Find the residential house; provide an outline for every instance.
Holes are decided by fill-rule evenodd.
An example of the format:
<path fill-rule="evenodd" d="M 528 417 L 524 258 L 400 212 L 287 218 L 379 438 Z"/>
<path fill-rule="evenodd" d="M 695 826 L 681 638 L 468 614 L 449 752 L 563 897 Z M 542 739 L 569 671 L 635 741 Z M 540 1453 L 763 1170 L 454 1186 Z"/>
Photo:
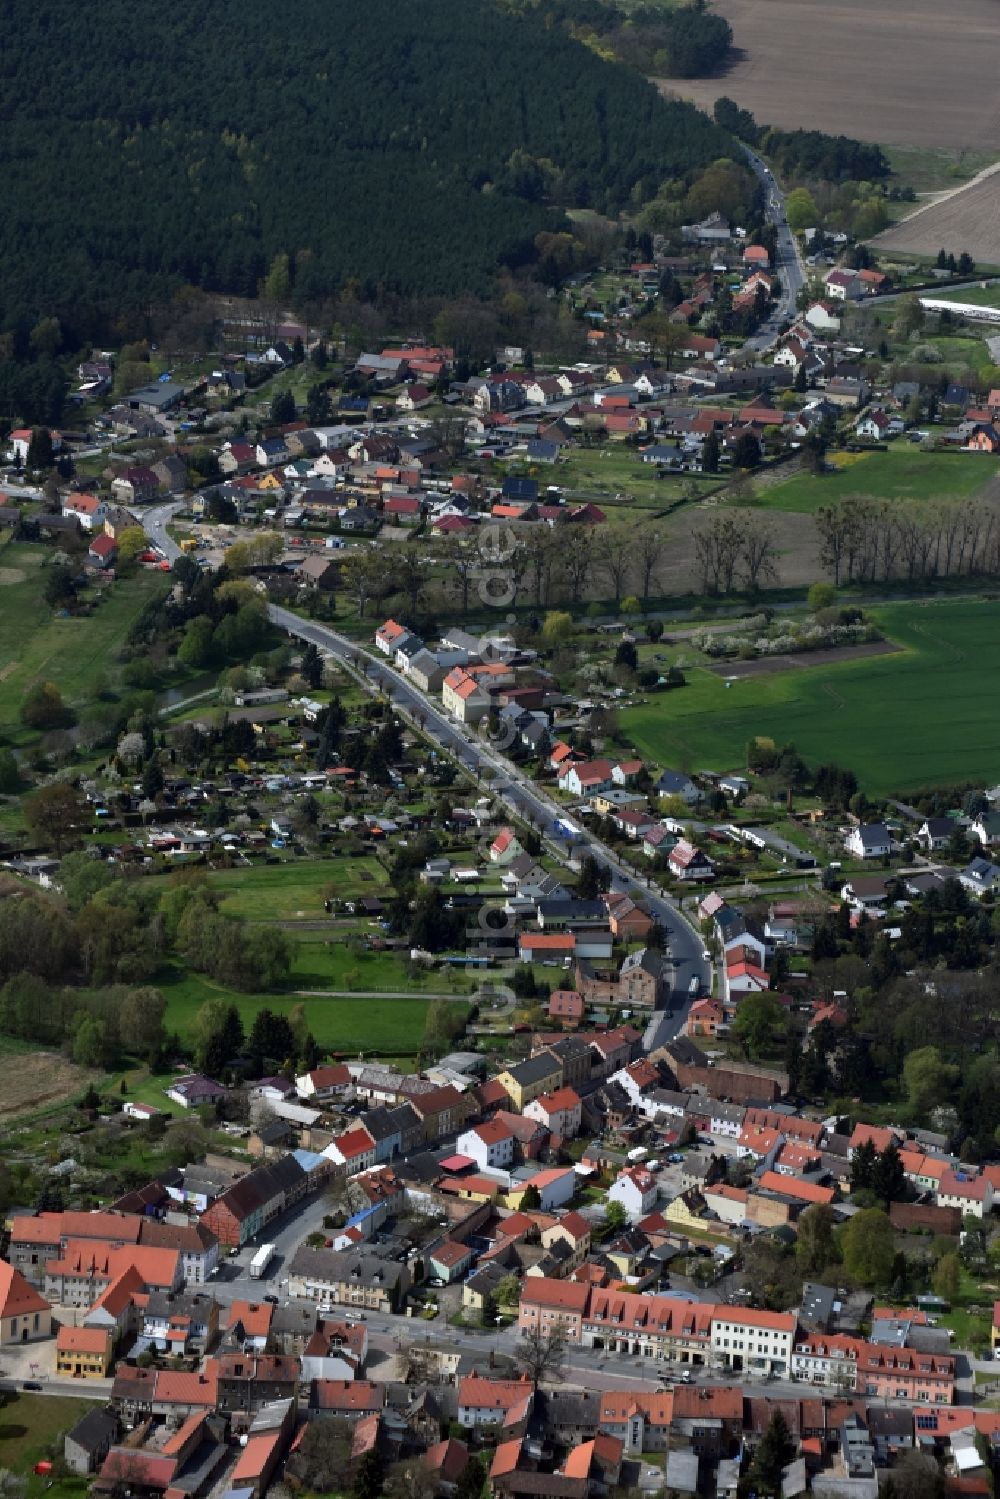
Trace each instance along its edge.
<path fill-rule="evenodd" d="M 553 1136 L 557 1136 L 564 1140 L 575 1138 L 581 1126 L 582 1106 L 580 1097 L 572 1087 L 563 1087 L 553 1092 L 544 1094 L 528 1102 L 523 1111 L 526 1117 L 536 1120 L 547 1128 Z"/>
<path fill-rule="evenodd" d="M 36 1290 L 19 1270 L 5 1261 L 0 1261 L 0 1346 L 24 1343 L 51 1336 L 51 1303 Z"/>
<path fill-rule="evenodd" d="M 713 878 L 715 866 L 711 859 L 701 850 L 682 837 L 669 852 L 667 860 L 670 873 L 676 878 L 684 882 L 694 882 Z"/>
<path fill-rule="evenodd" d="M 515 1137 L 508 1127 L 495 1118 L 478 1124 L 459 1136 L 456 1142 L 456 1152 L 473 1160 L 480 1170 L 504 1170 L 514 1162 Z"/>
<path fill-rule="evenodd" d="M 409 1269 L 403 1264 L 365 1252 L 316 1249 L 303 1245 L 296 1252 L 288 1266 L 288 1295 L 318 1302 L 323 1306 L 337 1306 L 390 1313 L 398 1310 L 410 1284 Z"/>
<path fill-rule="evenodd" d="M 644 1167 L 636 1166 L 623 1169 L 607 1193 L 608 1200 L 620 1203 L 632 1223 L 636 1223 L 654 1209 L 658 1196 L 658 1186 L 655 1176 Z"/>
<path fill-rule="evenodd" d="M 854 856 L 864 860 L 888 857 L 892 851 L 892 839 L 889 830 L 884 823 L 860 824 L 851 829 L 845 840 L 845 848 Z"/>
<path fill-rule="evenodd" d="M 107 512 L 106 503 L 95 495 L 71 493 L 64 498 L 62 505 L 62 515 L 76 519 L 82 529 L 88 532 L 100 532 L 103 528 Z"/>

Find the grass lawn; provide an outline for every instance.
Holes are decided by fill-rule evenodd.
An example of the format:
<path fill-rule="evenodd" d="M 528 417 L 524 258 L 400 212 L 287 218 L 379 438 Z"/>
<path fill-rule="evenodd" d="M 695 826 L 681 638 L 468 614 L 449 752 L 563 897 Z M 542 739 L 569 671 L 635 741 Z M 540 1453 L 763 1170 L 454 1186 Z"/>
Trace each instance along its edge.
<path fill-rule="evenodd" d="M 271 921 L 324 919 L 323 891 L 328 886 L 334 888 L 339 899 L 378 893 L 388 885 L 386 871 L 375 857 L 338 857 L 326 860 L 288 860 L 279 864 L 214 872 L 209 875 L 209 883 L 222 898 L 221 908 L 226 914 L 248 920 Z"/>
<path fill-rule="evenodd" d="M 675 503 L 692 484 L 708 494 L 720 483 L 718 476 L 679 475 L 657 480 L 654 465 L 644 463 L 637 449 L 624 444 L 605 444 L 596 448 L 573 451 L 553 465 L 540 465 L 536 474 L 541 485 L 549 483 L 561 486 L 569 498 L 576 500 L 590 499 L 599 504 L 614 504 L 616 494 L 643 508 L 657 509 Z"/>
<path fill-rule="evenodd" d="M 969 304 L 977 306 L 1000 307 L 1000 285 L 992 285 L 987 287 L 975 287 L 958 290 L 949 289 L 942 291 L 939 295 L 942 300 Z"/>
<path fill-rule="evenodd" d="M 115 583 L 99 600 L 90 616 L 57 618 L 42 597 L 45 575 L 42 563 L 49 553 L 43 546 L 17 542 L 5 548 L 0 559 L 0 717 L 15 743 L 22 744 L 36 736 L 18 725 L 19 708 L 27 687 L 39 677 L 54 681 L 70 705 L 80 708 L 92 698 L 98 677 L 113 670 L 115 653 L 140 609 L 149 599 L 162 596 L 170 586 L 163 574 L 143 571 Z M 91 590 L 84 597 L 96 597 Z"/>
<path fill-rule="evenodd" d="M 959 1295 L 950 1312 L 939 1314 L 937 1319 L 940 1325 L 954 1331 L 954 1347 L 964 1350 L 986 1348 L 990 1346 L 993 1294 L 982 1287 L 963 1268 L 961 1272 L 961 1286 Z"/>
<path fill-rule="evenodd" d="M 807 761 L 815 765 L 828 760 L 854 769 L 865 791 L 875 794 L 967 779 L 996 778 L 995 748 L 1000 731 L 1000 614 L 994 602 L 948 601 L 924 605 L 898 604 L 871 611 L 886 635 L 903 649 L 896 654 L 735 680 L 727 689 L 724 679 L 703 667 L 688 668 L 688 687 L 655 698 L 646 706 L 621 712 L 622 729 L 632 737 L 639 752 L 658 763 L 730 770 L 744 765 L 747 740 L 756 735 L 772 736 L 777 743 L 793 742 Z"/>
<path fill-rule="evenodd" d="M 929 500 L 971 496 L 999 471 L 996 459 L 983 455 L 955 452 L 931 453 L 909 443 L 898 441 L 883 452 L 873 451 L 854 454 L 838 451 L 830 452 L 829 461 L 838 471 L 818 477 L 801 473 L 779 484 L 759 490 L 761 507 L 788 512 L 809 512 L 853 494 L 887 500 Z"/>
<path fill-rule="evenodd" d="M 0 1415 L 0 1466 L 16 1473 L 28 1473 L 34 1463 L 49 1456 L 51 1445 L 75 1424 L 98 1401 L 88 1399 L 66 1398 L 19 1392 L 7 1394 Z M 87 1485 L 82 1481 L 78 1492 L 85 1493 Z M 43 1488 L 45 1479 L 38 1482 L 38 1493 Z"/>
<path fill-rule="evenodd" d="M 974 336 L 968 337 L 934 335 L 919 341 L 931 344 L 940 351 L 944 365 L 951 374 L 960 375 L 964 370 L 982 378 L 991 377 L 995 367 L 988 348 L 983 338 Z"/>
<path fill-rule="evenodd" d="M 206 999 L 222 996 L 235 1002 L 248 1031 L 258 1011 L 265 1006 L 277 1013 L 286 1014 L 298 1003 L 304 1003 L 307 1023 L 321 1047 L 348 1054 L 364 1051 L 368 1055 L 412 1057 L 418 1050 L 423 1034 L 428 1001 L 415 992 L 412 998 L 396 999 L 339 998 L 320 995 L 302 1000 L 293 994 L 246 995 L 228 989 L 205 977 L 166 969 L 155 980 L 167 999 L 166 1029 L 177 1032 L 185 1042 L 193 1037 L 195 1017 Z M 294 987 L 340 987 L 314 973 L 293 972 Z M 393 983 L 375 984 L 374 977 L 386 978 L 385 973 L 373 974 L 358 963 L 358 972 L 372 988 L 397 986 Z M 148 1101 L 156 1102 L 155 1091 Z"/>
<path fill-rule="evenodd" d="M 911 186 L 919 193 L 939 192 L 958 186 L 996 161 L 996 152 L 964 151 L 892 145 L 883 147 L 894 175 L 904 184 Z M 906 211 L 913 211 L 914 204 L 904 204 Z"/>

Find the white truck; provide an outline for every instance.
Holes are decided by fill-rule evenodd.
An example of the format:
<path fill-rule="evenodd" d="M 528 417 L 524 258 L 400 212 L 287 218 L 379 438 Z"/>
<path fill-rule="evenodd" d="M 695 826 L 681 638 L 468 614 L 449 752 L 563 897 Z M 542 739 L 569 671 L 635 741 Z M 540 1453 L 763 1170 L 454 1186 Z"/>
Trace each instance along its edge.
<path fill-rule="evenodd" d="M 251 1278 L 258 1279 L 262 1277 L 275 1252 L 275 1246 L 271 1244 L 264 1244 L 255 1253 L 250 1263 L 249 1274 Z"/>

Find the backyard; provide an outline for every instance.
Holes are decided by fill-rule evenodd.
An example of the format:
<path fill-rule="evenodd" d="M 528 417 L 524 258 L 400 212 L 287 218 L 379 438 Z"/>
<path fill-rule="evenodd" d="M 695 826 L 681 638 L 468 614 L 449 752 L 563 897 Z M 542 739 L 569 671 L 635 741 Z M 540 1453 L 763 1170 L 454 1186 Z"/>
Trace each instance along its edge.
<path fill-rule="evenodd" d="M 899 604 L 871 610 L 871 617 L 900 649 L 891 654 L 729 680 L 703 666 L 688 667 L 688 685 L 621 714 L 622 727 L 642 754 L 663 765 L 730 770 L 744 765 L 747 741 L 758 734 L 793 743 L 809 764 L 832 762 L 854 769 L 864 790 L 873 794 L 996 776 L 996 745 L 1000 732 L 1000 612 L 992 601 L 961 601 L 925 604 Z"/>
<path fill-rule="evenodd" d="M 63 1398 L 19 1392 L 7 1394 L 0 1415 L 0 1468 L 28 1477 L 27 1499 L 37 1499 L 44 1493 L 48 1499 L 82 1499 L 88 1488 L 87 1480 L 70 1477 L 53 1482 L 50 1476 L 32 1474 L 34 1463 L 54 1455 L 61 1456 L 61 1438 L 96 1402 L 82 1398 Z"/>

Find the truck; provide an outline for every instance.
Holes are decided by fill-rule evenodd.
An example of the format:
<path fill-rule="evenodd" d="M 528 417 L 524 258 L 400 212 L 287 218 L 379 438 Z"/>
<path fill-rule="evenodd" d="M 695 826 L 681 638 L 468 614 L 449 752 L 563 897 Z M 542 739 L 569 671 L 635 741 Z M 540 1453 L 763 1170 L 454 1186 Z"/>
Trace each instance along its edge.
<path fill-rule="evenodd" d="M 264 1244 L 254 1254 L 249 1267 L 249 1274 L 251 1278 L 258 1279 L 262 1277 L 275 1252 L 275 1246 L 271 1244 Z"/>
<path fill-rule="evenodd" d="M 699 995 L 701 988 L 701 982 L 699 976 L 695 975 L 691 978 L 689 985 L 689 994 L 693 999 Z"/>

